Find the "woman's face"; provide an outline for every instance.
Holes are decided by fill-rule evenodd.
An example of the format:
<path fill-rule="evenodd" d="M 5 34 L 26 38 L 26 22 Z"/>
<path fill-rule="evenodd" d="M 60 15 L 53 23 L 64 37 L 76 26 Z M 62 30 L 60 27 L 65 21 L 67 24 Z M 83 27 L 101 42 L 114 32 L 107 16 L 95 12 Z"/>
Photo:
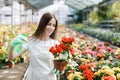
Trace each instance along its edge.
<path fill-rule="evenodd" d="M 49 36 L 53 33 L 55 29 L 56 21 L 54 18 L 52 18 L 47 25 L 45 31 L 47 36 L 48 34 Z"/>

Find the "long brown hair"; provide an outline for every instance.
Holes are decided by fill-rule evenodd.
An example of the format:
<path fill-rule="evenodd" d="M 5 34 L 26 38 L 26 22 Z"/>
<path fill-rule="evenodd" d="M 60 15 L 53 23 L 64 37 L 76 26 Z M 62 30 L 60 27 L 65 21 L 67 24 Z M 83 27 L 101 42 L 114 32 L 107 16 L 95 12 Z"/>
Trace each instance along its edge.
<path fill-rule="evenodd" d="M 58 25 L 58 22 L 55 16 L 52 14 L 48 12 L 46 14 L 45 12 L 42 16 L 38 26 L 34 34 L 33 35 L 34 38 L 40 38 L 38 39 L 42 38 L 46 27 L 50 20 L 53 18 L 56 20 L 55 28 L 54 32 L 50 35 L 50 38 L 55 39 Z"/>

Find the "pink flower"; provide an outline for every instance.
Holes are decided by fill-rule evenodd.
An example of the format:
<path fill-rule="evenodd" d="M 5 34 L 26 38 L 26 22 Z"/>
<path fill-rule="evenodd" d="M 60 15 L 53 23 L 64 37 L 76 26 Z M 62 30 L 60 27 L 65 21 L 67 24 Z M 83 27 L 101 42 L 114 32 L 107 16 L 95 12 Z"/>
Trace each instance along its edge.
<path fill-rule="evenodd" d="M 87 49 L 87 48 L 81 53 L 84 54 L 92 54 L 92 50 L 91 49 Z"/>
<path fill-rule="evenodd" d="M 103 80 L 115 80 L 115 78 L 111 76 L 105 76 L 104 75 Z"/>

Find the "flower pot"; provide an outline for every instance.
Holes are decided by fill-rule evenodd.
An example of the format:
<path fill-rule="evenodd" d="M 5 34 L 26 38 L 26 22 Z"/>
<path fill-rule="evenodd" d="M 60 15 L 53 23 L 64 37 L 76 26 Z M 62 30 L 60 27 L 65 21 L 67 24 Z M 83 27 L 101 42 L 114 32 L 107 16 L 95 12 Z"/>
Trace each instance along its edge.
<path fill-rule="evenodd" d="M 8 62 L 9 69 L 10 68 L 14 68 L 15 64 L 12 62 Z"/>
<path fill-rule="evenodd" d="M 115 58 L 120 59 L 120 55 L 116 55 Z"/>
<path fill-rule="evenodd" d="M 54 67 L 61 72 L 62 72 L 66 69 L 67 63 L 67 61 L 61 60 L 54 60 Z"/>

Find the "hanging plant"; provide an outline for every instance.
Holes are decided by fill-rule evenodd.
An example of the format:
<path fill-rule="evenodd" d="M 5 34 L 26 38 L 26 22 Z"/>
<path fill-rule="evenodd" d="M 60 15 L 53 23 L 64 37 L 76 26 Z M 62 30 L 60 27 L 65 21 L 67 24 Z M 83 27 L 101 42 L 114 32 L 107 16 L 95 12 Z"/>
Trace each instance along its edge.
<path fill-rule="evenodd" d="M 97 11 L 91 11 L 88 16 L 88 20 L 90 23 L 95 24 L 99 21 L 99 17 L 97 13 Z"/>
<path fill-rule="evenodd" d="M 120 19 L 120 1 L 116 1 L 118 2 L 113 3 L 110 9 L 110 12 L 108 13 L 112 14 L 113 19 Z"/>

